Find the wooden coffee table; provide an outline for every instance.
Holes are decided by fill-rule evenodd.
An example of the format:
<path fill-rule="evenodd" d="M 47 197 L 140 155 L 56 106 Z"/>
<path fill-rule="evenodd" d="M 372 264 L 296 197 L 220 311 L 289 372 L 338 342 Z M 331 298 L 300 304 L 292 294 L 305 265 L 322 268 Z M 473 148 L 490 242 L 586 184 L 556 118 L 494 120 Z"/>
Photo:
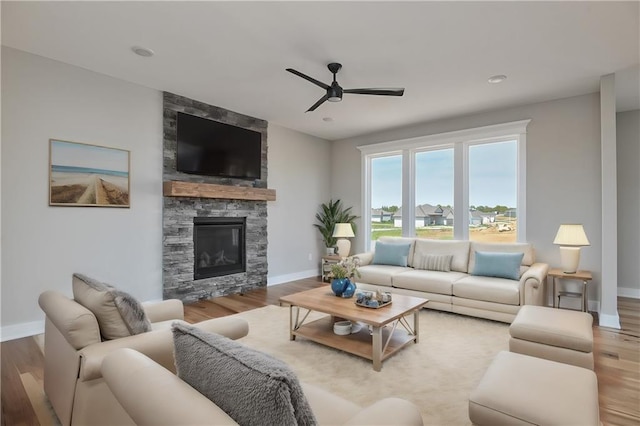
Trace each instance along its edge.
<path fill-rule="evenodd" d="M 363 307 L 355 305 L 355 298 L 346 298 L 336 297 L 328 285 L 310 290 L 281 297 L 280 304 L 290 304 L 290 339 L 295 340 L 296 336 L 301 336 L 312 341 L 371 360 L 375 371 L 381 371 L 382 362 L 412 342 L 419 343 L 419 324 L 418 311 L 429 301 L 422 298 L 393 294 L 392 304 L 376 309 Z M 344 336 L 334 334 L 333 329 L 334 322 L 343 319 L 363 323 L 371 327 L 363 327 L 359 332 Z M 330 315 L 317 320 L 305 323 L 311 311 L 325 313 Z M 412 325 L 406 318 L 413 314 Z M 300 310 L 305 310 L 302 315 Z"/>

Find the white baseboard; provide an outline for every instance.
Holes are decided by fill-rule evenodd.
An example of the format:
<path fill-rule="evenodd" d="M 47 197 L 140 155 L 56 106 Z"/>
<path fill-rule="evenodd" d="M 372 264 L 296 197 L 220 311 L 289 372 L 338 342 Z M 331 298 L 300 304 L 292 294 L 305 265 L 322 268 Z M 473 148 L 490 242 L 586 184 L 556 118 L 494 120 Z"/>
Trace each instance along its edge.
<path fill-rule="evenodd" d="M 640 289 L 634 288 L 618 287 L 618 296 L 632 298 L 640 299 Z"/>
<path fill-rule="evenodd" d="M 612 328 L 619 329 L 621 328 L 619 319 L 619 315 L 617 313 L 614 315 L 608 315 L 600 313 L 599 316 L 599 326 Z"/>
<path fill-rule="evenodd" d="M 44 320 L 40 321 L 36 321 L 5 326 L 0 327 L 0 342 L 3 342 L 16 339 L 35 335 L 44 333 Z"/>
<path fill-rule="evenodd" d="M 275 285 L 297 280 L 319 276 L 319 272 L 317 268 L 316 269 L 308 270 L 300 272 L 270 277 L 267 278 L 267 286 Z"/>

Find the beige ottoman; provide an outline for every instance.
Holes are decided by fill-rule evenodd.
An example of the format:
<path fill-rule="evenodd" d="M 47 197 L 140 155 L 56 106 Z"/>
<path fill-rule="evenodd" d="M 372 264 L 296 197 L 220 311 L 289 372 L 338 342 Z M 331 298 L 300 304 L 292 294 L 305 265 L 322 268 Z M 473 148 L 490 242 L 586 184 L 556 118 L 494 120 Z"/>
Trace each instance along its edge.
<path fill-rule="evenodd" d="M 526 305 L 521 308 L 509 329 L 511 337 L 509 343 L 509 351 L 587 368 L 594 370 L 592 317 L 589 313 L 538 306 Z"/>
<path fill-rule="evenodd" d="M 483 425 L 492 426 L 509 424 L 528 425 L 562 425 L 599 426 L 599 414 L 597 380 L 595 373 L 591 370 L 529 356 L 503 351 L 498 354 L 469 398 L 469 418 L 474 425 Z"/>

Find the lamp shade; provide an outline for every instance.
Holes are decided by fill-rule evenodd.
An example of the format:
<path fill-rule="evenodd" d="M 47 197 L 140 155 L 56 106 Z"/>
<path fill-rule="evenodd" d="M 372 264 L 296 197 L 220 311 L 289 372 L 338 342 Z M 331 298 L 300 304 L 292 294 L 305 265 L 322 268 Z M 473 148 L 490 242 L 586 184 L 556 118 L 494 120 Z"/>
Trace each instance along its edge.
<path fill-rule="evenodd" d="M 348 238 L 355 237 L 352 227 L 350 223 L 336 223 L 334 227 L 334 230 L 332 236 L 338 238 Z"/>
<path fill-rule="evenodd" d="M 553 244 L 565 246 L 589 246 L 590 244 L 583 227 L 583 225 L 579 224 L 562 224 L 559 228 L 555 238 Z"/>

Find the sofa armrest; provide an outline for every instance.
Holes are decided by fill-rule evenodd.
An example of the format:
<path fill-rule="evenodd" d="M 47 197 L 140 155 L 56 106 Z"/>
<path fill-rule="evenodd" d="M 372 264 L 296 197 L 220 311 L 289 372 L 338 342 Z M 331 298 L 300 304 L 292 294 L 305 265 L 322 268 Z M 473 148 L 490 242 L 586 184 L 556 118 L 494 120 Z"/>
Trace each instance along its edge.
<path fill-rule="evenodd" d="M 131 349 L 119 349 L 105 357 L 102 367 L 102 373 L 108 387 L 127 413 L 137 425 L 177 425 L 181 424 L 198 425 L 210 424 L 221 425 L 237 425 L 235 421 L 216 405 L 174 374 L 144 355 Z"/>
<path fill-rule="evenodd" d="M 361 253 L 353 255 L 353 257 L 355 257 L 359 258 L 360 262 L 360 266 L 363 266 L 371 264 L 373 260 L 374 256 L 374 252 L 364 252 L 366 253 Z"/>
<path fill-rule="evenodd" d="M 174 349 L 172 329 L 162 329 L 93 344 L 80 350 L 81 364 L 79 379 L 83 381 L 96 379 L 101 377 L 100 369 L 104 358 L 109 354 L 121 348 L 131 348 L 147 356 L 163 367 L 173 372 L 175 371 L 174 360 Z M 209 332 L 220 334 L 232 339 L 237 339 L 248 335 L 248 323 L 243 319 L 235 317 L 222 317 L 196 323 L 193 326 Z"/>
<path fill-rule="evenodd" d="M 72 299 L 71 299 L 60 293 L 53 291 L 45 291 L 39 297 L 38 301 L 39 305 L 51 322 L 58 330 L 69 344 L 76 350 L 101 341 L 100 329 L 96 318 L 92 312 Z"/>
<path fill-rule="evenodd" d="M 169 299 L 157 302 L 146 302 L 142 303 L 143 308 L 150 322 L 152 323 L 171 320 L 184 320 L 184 309 L 182 301 L 175 299 Z"/>
<path fill-rule="evenodd" d="M 544 263 L 535 263 L 521 276 L 519 285 L 520 293 L 520 302 L 521 306 L 526 305 L 544 305 L 545 289 L 546 280 L 548 269 L 548 264 Z"/>
<path fill-rule="evenodd" d="M 365 425 L 369 426 L 380 425 L 402 425 L 423 426 L 423 420 L 419 411 L 415 405 L 407 400 L 396 398 L 385 398 L 361 410 L 348 420 L 344 425 L 356 426 L 357 425 Z"/>

